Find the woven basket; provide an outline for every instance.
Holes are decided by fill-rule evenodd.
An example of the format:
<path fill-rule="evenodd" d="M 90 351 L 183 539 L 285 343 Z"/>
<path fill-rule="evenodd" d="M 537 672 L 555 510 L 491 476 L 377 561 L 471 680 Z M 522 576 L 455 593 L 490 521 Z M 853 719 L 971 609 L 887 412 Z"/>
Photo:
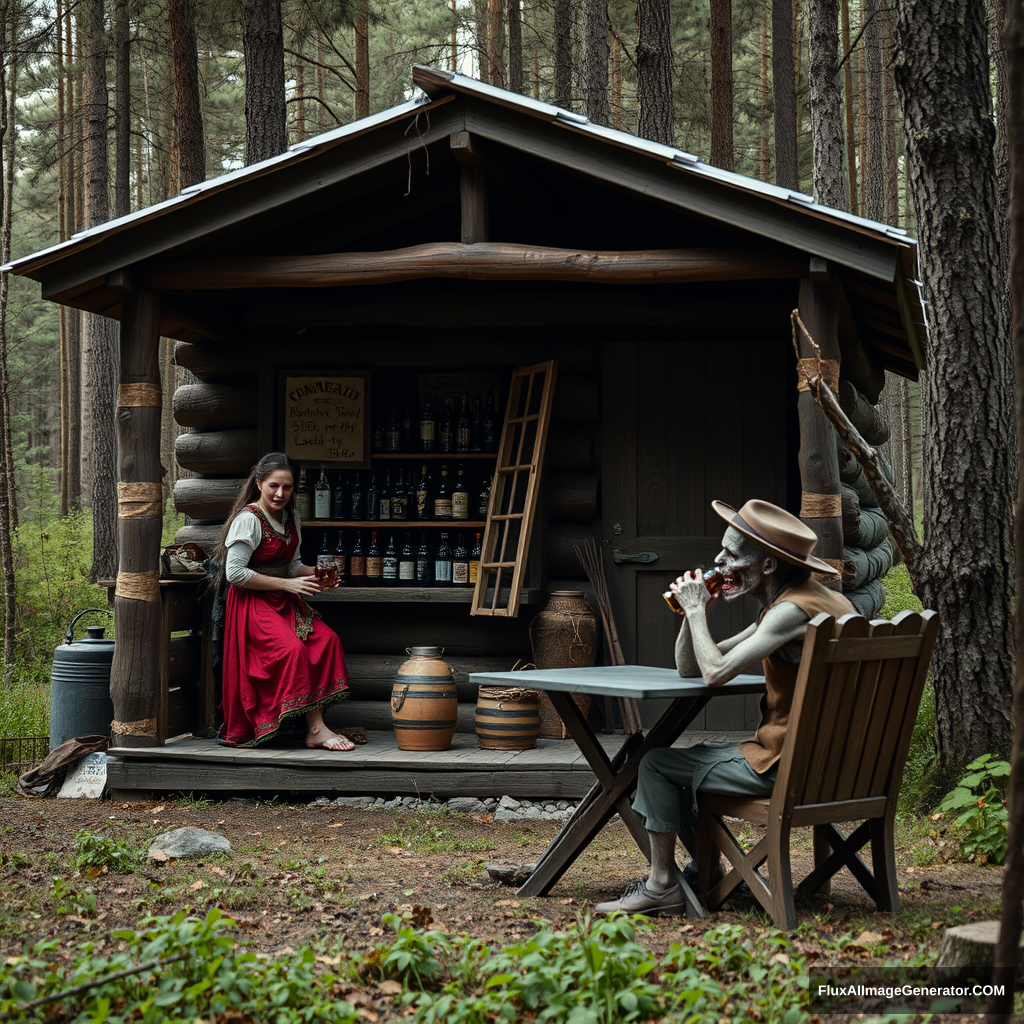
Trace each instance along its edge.
<path fill-rule="evenodd" d="M 555 709 L 548 695 L 543 692 L 539 694 L 540 736 L 547 738 L 566 739 L 568 735 L 561 718 Z M 573 695 L 573 699 L 585 719 L 588 715 L 591 702 L 591 695 Z"/>

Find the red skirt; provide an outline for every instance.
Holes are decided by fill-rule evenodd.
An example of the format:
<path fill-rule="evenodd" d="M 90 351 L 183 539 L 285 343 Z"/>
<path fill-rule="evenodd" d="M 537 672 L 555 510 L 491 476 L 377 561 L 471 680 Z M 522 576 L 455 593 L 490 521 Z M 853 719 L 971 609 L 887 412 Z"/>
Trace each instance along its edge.
<path fill-rule="evenodd" d="M 317 616 L 299 622 L 294 596 L 281 591 L 257 591 L 228 586 L 223 664 L 222 713 L 225 718 L 220 737 L 229 745 L 254 746 L 275 736 L 284 720 L 340 701 L 349 694 L 343 649 L 338 636 Z"/>

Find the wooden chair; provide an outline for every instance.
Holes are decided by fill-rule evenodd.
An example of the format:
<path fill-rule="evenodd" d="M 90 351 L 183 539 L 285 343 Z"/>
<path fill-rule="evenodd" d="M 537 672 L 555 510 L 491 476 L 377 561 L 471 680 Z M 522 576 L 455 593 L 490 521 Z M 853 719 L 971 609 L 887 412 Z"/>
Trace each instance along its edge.
<path fill-rule="evenodd" d="M 896 804 L 912 732 L 939 625 L 937 612 L 902 612 L 892 621 L 871 621 L 852 613 L 838 620 L 823 614 L 812 619 L 806 634 L 784 748 L 774 789 L 770 798 L 738 797 L 700 791 L 698 803 L 697 856 L 707 908 L 716 910 L 743 881 L 778 927 L 791 931 L 796 925 L 790 856 L 790 832 L 794 827 L 813 826 L 815 867 L 795 891 L 801 896 L 829 890 L 831 877 L 845 864 L 874 900 L 879 910 L 898 911 L 893 832 Z M 723 822 L 723 815 L 767 825 L 766 835 L 746 852 Z M 734 868 L 708 892 L 709 876 L 721 850 Z M 858 854 L 870 840 L 873 873 Z M 834 823 L 863 822 L 848 837 Z M 757 871 L 767 859 L 769 882 Z"/>

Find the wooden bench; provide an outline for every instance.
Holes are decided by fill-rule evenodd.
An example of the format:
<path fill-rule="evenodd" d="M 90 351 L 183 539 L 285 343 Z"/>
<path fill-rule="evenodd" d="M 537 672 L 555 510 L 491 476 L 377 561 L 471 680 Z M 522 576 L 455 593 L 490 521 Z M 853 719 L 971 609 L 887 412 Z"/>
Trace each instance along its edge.
<path fill-rule="evenodd" d="M 903 770 L 939 624 L 937 612 L 902 613 L 891 622 L 848 615 L 837 621 L 829 615 L 817 615 L 808 625 L 783 754 L 771 798 L 738 797 L 701 791 L 698 799 L 697 856 L 705 892 L 720 850 L 729 859 L 733 869 L 707 893 L 707 908 L 716 910 L 743 881 L 779 928 L 791 930 L 796 924 L 790 855 L 790 832 L 794 827 L 813 826 L 815 867 L 795 891 L 801 896 L 829 890 L 830 878 L 845 865 L 873 898 L 879 910 L 899 910 L 893 839 L 894 817 Z M 746 852 L 725 824 L 724 815 L 766 825 L 766 835 Z M 873 872 L 862 860 L 858 852 L 870 841 Z M 836 822 L 863 822 L 848 836 L 836 826 Z M 767 859 L 769 882 L 757 871 Z"/>

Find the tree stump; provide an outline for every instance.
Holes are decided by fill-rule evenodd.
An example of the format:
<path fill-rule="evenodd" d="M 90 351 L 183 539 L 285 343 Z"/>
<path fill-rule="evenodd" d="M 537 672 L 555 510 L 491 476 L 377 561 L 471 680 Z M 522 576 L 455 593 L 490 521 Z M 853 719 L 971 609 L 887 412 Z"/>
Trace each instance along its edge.
<path fill-rule="evenodd" d="M 993 920 L 972 923 L 948 929 L 944 934 L 938 958 L 934 967 L 933 981 L 940 984 L 965 982 L 971 979 L 984 984 L 992 978 L 994 955 L 1000 929 L 1000 922 Z M 1024 949 L 1019 949 L 1016 973 L 1019 978 L 1024 968 Z"/>

